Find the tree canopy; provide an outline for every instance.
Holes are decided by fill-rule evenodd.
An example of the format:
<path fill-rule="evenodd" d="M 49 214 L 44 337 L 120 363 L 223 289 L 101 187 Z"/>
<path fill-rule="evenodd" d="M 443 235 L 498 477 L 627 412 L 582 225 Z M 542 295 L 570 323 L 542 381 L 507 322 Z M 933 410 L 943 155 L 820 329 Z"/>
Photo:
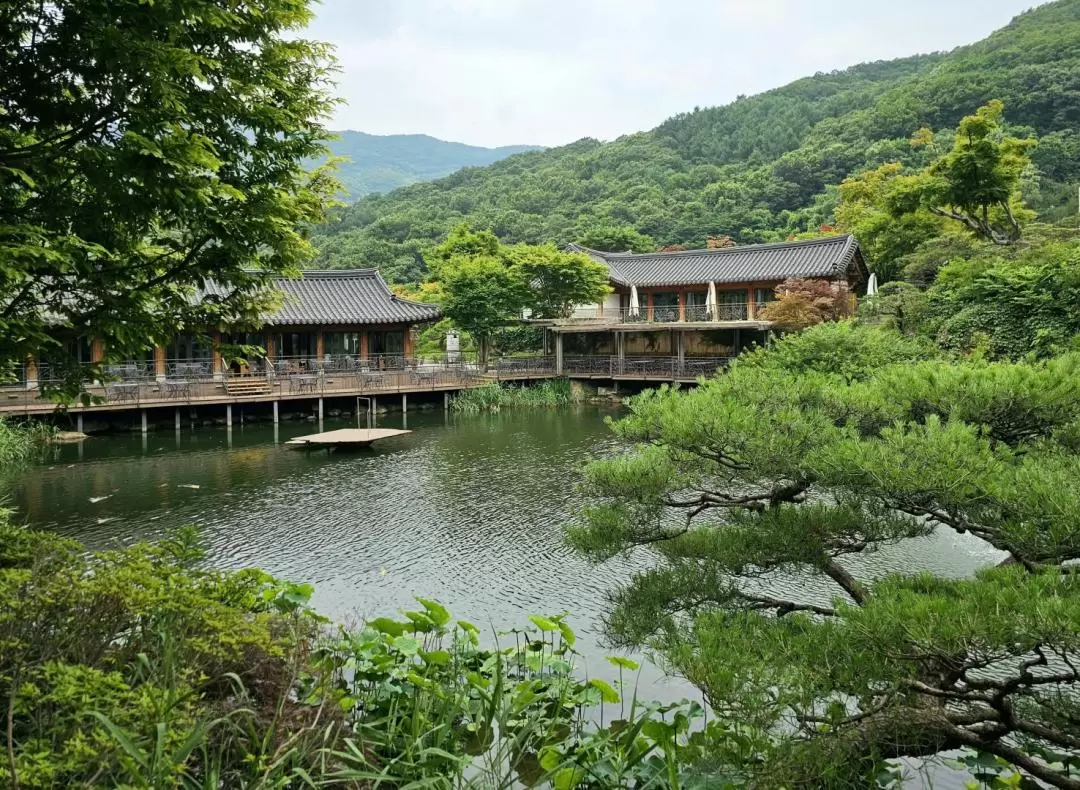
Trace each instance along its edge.
<path fill-rule="evenodd" d="M 607 267 L 584 254 L 564 252 L 553 245 L 502 245 L 491 231 L 475 231 L 466 223 L 453 229 L 446 239 L 432 254 L 432 273 L 445 315 L 480 343 L 482 360 L 486 361 L 488 342 L 496 329 L 519 320 L 526 309 L 532 318 L 555 318 L 567 316 L 575 305 L 596 303 L 609 291 Z"/>
<path fill-rule="evenodd" d="M 615 593 L 607 630 L 622 645 L 651 645 L 678 671 L 703 689 L 719 720 L 771 735 L 756 745 L 761 764 L 755 780 L 761 787 L 866 787 L 888 758 L 924 755 L 966 746 L 1057 787 L 1077 787 L 1080 781 L 1059 755 L 1075 749 L 1080 621 L 1080 579 L 1068 563 L 1080 557 L 1080 357 L 1072 355 L 1037 364 L 942 360 L 929 346 L 884 329 L 823 324 L 735 362 L 727 374 L 684 393 L 670 388 L 639 395 L 613 430 L 631 446 L 625 453 L 590 463 L 586 482 L 593 501 L 569 535 L 576 546 L 597 561 L 637 546 L 650 546 L 661 560 Z M 971 576 L 950 579 L 914 568 L 873 579 L 864 573 L 860 556 L 949 534 L 981 548 L 982 566 Z"/>
<path fill-rule="evenodd" d="M 311 256 L 304 229 L 323 220 L 325 203 L 337 187 L 324 169 L 309 174 L 304 163 L 325 153 L 325 119 L 331 108 L 329 48 L 299 35 L 311 18 L 308 0 L 268 0 L 257 5 L 195 0 L 183 3 L 89 0 L 59 0 L 47 3 L 8 3 L 0 13 L 0 56 L 5 82 L 0 112 L 0 359 L 8 366 L 40 351 L 59 367 L 71 362 L 69 343 L 80 337 L 101 337 L 113 359 L 134 355 L 182 329 L 204 328 L 251 317 L 251 298 L 270 274 L 290 271 Z M 190 296 L 211 277 L 232 295 L 195 304 Z"/>

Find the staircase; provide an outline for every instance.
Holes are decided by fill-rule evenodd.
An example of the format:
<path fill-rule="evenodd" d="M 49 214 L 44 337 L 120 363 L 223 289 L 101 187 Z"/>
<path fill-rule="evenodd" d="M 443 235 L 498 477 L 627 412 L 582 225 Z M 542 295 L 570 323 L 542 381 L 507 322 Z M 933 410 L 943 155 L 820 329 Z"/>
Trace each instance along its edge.
<path fill-rule="evenodd" d="M 225 390 L 228 395 L 234 397 L 252 397 L 265 396 L 271 394 L 272 388 L 268 380 L 262 377 L 241 377 L 227 379 L 225 383 Z"/>

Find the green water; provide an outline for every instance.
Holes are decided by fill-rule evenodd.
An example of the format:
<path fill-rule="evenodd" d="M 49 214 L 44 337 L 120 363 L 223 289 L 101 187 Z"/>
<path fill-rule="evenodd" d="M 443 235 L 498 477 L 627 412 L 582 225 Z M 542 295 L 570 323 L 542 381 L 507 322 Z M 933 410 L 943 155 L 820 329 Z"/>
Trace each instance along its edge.
<path fill-rule="evenodd" d="M 159 537 L 178 525 L 198 524 L 210 548 L 210 562 L 223 567 L 259 566 L 280 577 L 316 585 L 315 607 L 335 619 L 349 621 L 396 612 L 419 596 L 439 599 L 457 615 L 496 629 L 525 624 L 527 614 L 571 612 L 588 672 L 610 677 L 600 633 L 606 593 L 653 560 L 646 551 L 592 567 L 562 544 L 561 528 L 581 503 L 576 487 L 587 458 L 616 448 L 602 418 L 612 412 L 603 406 L 562 410 L 528 410 L 489 415 L 450 415 L 441 411 L 407 415 L 411 434 L 382 442 L 370 451 L 354 454 L 304 453 L 282 447 L 283 440 L 319 429 L 311 423 L 254 426 L 91 438 L 80 446 L 58 447 L 52 458 L 17 481 L 11 497 L 23 521 L 75 537 L 95 548 Z M 923 567 L 946 575 L 963 575 L 994 558 L 979 542 L 947 532 L 861 557 L 848 566 L 862 577 Z M 777 591 L 792 587 L 826 601 L 837 592 L 814 579 L 773 577 L 767 584 Z M 661 684 L 659 671 L 649 667 L 640 679 L 653 697 L 680 697 L 693 691 L 675 679 Z M 378 427 L 402 427 L 402 415 L 379 419 Z M 326 430 L 347 424 L 327 421 Z"/>

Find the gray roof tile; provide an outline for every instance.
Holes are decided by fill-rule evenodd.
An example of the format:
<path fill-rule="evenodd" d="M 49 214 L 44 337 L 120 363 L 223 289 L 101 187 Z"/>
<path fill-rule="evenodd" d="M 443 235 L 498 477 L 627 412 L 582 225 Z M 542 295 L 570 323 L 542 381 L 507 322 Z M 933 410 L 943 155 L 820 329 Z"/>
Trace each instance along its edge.
<path fill-rule="evenodd" d="M 303 271 L 301 278 L 275 278 L 272 286 L 282 293 L 283 303 L 280 309 L 262 317 L 265 324 L 271 326 L 304 325 L 342 325 L 412 323 L 436 320 L 440 315 L 438 308 L 432 305 L 409 301 L 394 295 L 376 269 Z M 224 289 L 215 283 L 208 282 L 203 293 L 209 295 L 224 295 Z"/>
<path fill-rule="evenodd" d="M 857 241 L 850 235 L 839 235 L 812 240 L 700 250 L 642 254 L 601 252 L 571 244 L 568 249 L 584 252 L 599 261 L 607 264 L 613 282 L 628 287 L 699 285 L 710 282 L 725 283 L 779 281 L 792 277 L 833 277 L 845 274 L 853 264 L 865 272 Z"/>

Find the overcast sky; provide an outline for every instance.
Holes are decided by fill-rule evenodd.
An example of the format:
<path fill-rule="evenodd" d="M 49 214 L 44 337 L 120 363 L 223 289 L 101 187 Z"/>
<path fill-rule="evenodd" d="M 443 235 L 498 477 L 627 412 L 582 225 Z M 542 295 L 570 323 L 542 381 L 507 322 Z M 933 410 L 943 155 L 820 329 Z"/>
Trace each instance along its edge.
<path fill-rule="evenodd" d="M 379 134 L 424 133 L 444 139 L 482 145 L 524 144 L 559 145 L 588 136 L 604 139 L 651 128 L 673 114 L 773 88 L 803 76 L 865 62 L 951 48 L 978 40 L 1038 0 L 322 0 L 311 35 L 336 44 L 342 70 L 338 90 L 347 103 L 338 110 L 333 126 Z"/>

